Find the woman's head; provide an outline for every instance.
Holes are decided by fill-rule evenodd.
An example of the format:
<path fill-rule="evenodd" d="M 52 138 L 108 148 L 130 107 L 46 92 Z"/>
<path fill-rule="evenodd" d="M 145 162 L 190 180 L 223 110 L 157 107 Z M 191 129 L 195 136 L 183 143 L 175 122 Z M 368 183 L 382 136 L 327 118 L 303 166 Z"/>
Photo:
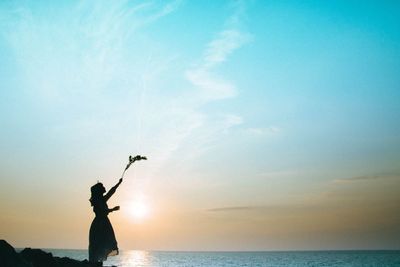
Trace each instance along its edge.
<path fill-rule="evenodd" d="M 90 201 L 92 206 L 94 205 L 94 201 L 95 202 L 100 198 L 101 198 L 106 191 L 105 188 L 102 183 L 99 182 L 97 183 L 91 187 L 91 196 Z"/>
<path fill-rule="evenodd" d="M 105 188 L 102 183 L 99 182 L 97 183 L 91 187 L 91 194 L 94 195 L 101 195 L 106 192 Z"/>

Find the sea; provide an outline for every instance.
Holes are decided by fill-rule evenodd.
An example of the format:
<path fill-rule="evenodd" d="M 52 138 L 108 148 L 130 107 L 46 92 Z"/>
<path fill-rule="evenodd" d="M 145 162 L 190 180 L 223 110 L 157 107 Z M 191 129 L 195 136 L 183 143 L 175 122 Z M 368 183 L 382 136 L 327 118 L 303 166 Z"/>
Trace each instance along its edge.
<path fill-rule="evenodd" d="M 360 251 L 285 251 L 263 252 L 172 252 L 150 251 L 126 250 L 104 262 L 104 266 L 145 267 L 213 267 L 284 267 L 305 267 L 320 266 L 333 267 L 337 266 L 346 267 L 383 267 L 400 266 L 400 250 Z M 87 259 L 87 250 L 73 250 L 51 249 L 44 249 L 48 252 L 50 252 L 55 256 L 64 257 L 68 257 L 79 260 Z"/>

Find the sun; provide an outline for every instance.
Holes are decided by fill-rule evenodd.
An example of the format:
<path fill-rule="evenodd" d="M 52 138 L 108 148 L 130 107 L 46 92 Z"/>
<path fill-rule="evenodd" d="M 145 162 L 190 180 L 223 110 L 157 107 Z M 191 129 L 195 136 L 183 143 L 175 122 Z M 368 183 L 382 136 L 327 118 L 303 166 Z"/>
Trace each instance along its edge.
<path fill-rule="evenodd" d="M 148 205 L 142 200 L 136 200 L 132 202 L 129 207 L 129 212 L 135 222 L 141 222 L 146 219 L 147 219 L 150 213 L 150 209 Z"/>

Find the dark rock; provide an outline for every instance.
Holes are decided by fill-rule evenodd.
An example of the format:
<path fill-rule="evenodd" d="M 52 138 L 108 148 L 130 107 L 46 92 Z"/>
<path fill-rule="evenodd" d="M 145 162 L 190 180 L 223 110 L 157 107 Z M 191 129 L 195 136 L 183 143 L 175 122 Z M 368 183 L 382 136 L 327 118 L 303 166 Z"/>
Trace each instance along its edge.
<path fill-rule="evenodd" d="M 59 258 L 60 257 L 55 257 L 59 265 L 59 267 L 88 267 L 90 266 L 88 261 L 87 260 L 81 261 L 76 260 L 65 257 Z"/>
<path fill-rule="evenodd" d="M 26 248 L 20 252 L 20 255 L 27 261 L 31 263 L 32 263 L 33 267 L 59 267 L 58 263 L 52 255 L 51 253 L 47 253 L 39 249 L 37 249 Z"/>
<path fill-rule="evenodd" d="M 0 240 L 0 266 L 5 267 L 32 267 L 32 265 L 22 259 L 22 258 L 15 250 L 11 245 L 4 240 Z"/>
<path fill-rule="evenodd" d="M 23 249 L 20 253 L 17 253 L 13 247 L 4 240 L 0 240 L 0 267 L 89 267 L 91 266 L 87 260 L 81 261 L 76 260 L 65 257 L 53 257 L 52 254 L 39 249 L 35 249 L 27 248 Z"/>

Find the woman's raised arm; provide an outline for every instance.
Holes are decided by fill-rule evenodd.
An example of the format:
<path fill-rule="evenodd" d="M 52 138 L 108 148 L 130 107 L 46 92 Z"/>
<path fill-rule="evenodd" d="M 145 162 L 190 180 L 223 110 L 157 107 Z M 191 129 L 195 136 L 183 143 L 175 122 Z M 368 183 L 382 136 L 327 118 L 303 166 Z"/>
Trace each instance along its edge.
<path fill-rule="evenodd" d="M 106 194 L 104 197 L 106 201 L 114 194 L 116 190 L 122 182 L 123 180 L 124 179 L 120 178 L 117 184 L 110 189 Z"/>

